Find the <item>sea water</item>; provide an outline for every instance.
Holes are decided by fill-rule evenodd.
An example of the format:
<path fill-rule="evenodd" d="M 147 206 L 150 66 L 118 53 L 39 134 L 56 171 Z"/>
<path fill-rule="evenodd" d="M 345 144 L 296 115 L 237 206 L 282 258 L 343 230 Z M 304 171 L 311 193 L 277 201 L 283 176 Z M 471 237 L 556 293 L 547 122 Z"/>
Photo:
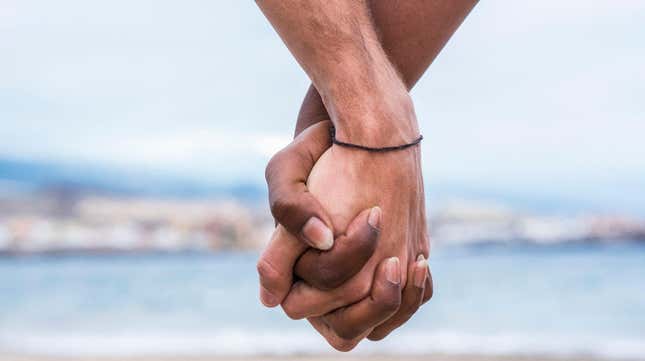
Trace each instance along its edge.
<path fill-rule="evenodd" d="M 0 352 L 58 355 L 229 355 L 319 353 L 331 350 L 306 322 L 289 320 L 279 309 L 265 309 L 259 302 L 254 253 L 230 253 L 208 254 L 182 254 L 0 257 Z M 645 245 L 623 243 L 613 245 L 503 246 L 447 247 L 434 249 L 430 262 L 435 282 L 435 297 L 403 327 L 381 342 L 362 342 L 357 352 L 425 354 L 430 353 L 590 355 L 618 358 L 645 358 Z"/>

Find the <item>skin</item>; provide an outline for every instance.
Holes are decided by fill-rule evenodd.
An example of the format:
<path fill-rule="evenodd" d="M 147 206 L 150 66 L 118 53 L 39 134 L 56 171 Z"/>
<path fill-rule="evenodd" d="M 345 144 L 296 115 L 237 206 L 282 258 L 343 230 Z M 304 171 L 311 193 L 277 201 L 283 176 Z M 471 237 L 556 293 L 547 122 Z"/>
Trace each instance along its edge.
<path fill-rule="evenodd" d="M 415 85 L 439 54 L 445 45 L 475 6 L 479 0 L 423 0 L 389 1 L 371 0 L 369 4 L 373 22 L 383 48 L 409 90 Z M 308 89 L 300 109 L 295 130 L 295 135 L 300 134 L 303 130 L 319 121 L 331 119 L 315 86 L 312 84 Z"/>
<path fill-rule="evenodd" d="M 363 333 L 389 319 L 398 309 L 401 304 L 386 300 L 379 302 L 370 302 L 370 293 L 376 286 L 372 285 L 372 280 L 381 260 L 395 255 L 405 267 L 401 272 L 400 278 L 401 288 L 407 284 L 408 266 L 413 268 L 419 254 L 427 258 L 429 249 L 423 191 L 423 180 L 419 177 L 410 177 L 411 173 L 420 175 L 420 149 L 416 148 L 403 151 L 379 154 L 356 151 L 333 145 L 322 155 L 313 168 L 308 183 L 309 191 L 320 199 L 325 208 L 331 210 L 336 228 L 345 229 L 352 218 L 365 204 L 378 204 L 382 211 L 379 245 L 371 258 L 357 275 L 336 289 L 329 291 L 322 291 L 301 282 L 295 284 L 282 305 L 286 313 L 295 318 L 301 317 L 322 316 L 309 319 L 318 328 L 327 325 L 342 339 L 349 340 L 364 337 Z M 418 308 L 421 302 L 425 284 L 424 278 L 413 301 Z M 422 263 L 423 277 L 428 273 L 426 263 Z M 344 177 L 337 177 L 339 171 Z M 366 302 L 373 307 L 364 306 Z"/>
<path fill-rule="evenodd" d="M 426 256 L 428 251 L 419 149 L 382 155 L 365 154 L 335 146 L 327 149 L 329 139 L 324 130 L 312 130 L 284 152 L 281 161 L 272 162 L 266 171 L 270 190 L 278 189 L 273 199 L 297 198 L 287 194 L 308 193 L 321 201 L 316 205 L 330 211 L 321 217 L 339 235 L 338 229 L 347 231 L 346 244 L 341 236 L 330 252 L 317 252 L 307 248 L 297 239 L 298 229 L 290 233 L 280 225 L 259 264 L 262 287 L 270 289 L 281 297 L 292 280 L 291 267 L 307 282 L 297 282 L 282 304 L 291 317 L 317 316 L 308 319 L 336 349 L 350 350 L 361 338 L 380 339 L 407 320 L 433 292 L 425 260 L 416 261 L 419 254 Z M 403 78 L 405 88 L 411 88 L 436 56 L 476 2 L 472 1 L 415 1 L 375 1 L 370 4 L 373 20 L 380 33 L 380 41 Z M 339 90 L 317 86 L 329 78 L 319 72 L 312 75 L 316 87 L 310 87 L 298 118 L 297 133 L 323 119 L 335 117 L 338 138 L 348 137 L 361 144 L 380 139 L 373 125 L 386 124 L 384 133 L 405 140 L 409 137 L 408 130 L 416 127 L 413 111 L 403 95 L 394 96 L 382 107 L 374 106 L 379 93 L 363 94 L 366 103 L 347 102 L 361 86 L 353 86 L 335 102 Z M 361 207 L 375 204 L 380 205 L 385 221 L 378 247 L 374 248 L 375 234 L 366 219 L 370 213 Z M 399 272 L 399 283 L 388 283 L 386 275 L 391 255 L 398 255 L 399 264 L 408 265 L 408 272 Z M 357 269 L 344 270 L 339 265 L 348 264 L 343 260 L 360 255 L 359 265 L 365 259 L 369 259 L 361 271 L 352 278 Z M 396 95 L 401 84 L 387 84 L 393 80 L 376 79 L 372 85 L 386 83 L 381 91 Z M 357 113 L 368 119 L 366 131 L 350 126 Z M 294 167 L 300 170 L 276 182 L 275 174 Z M 382 123 L 389 119 L 402 119 L 403 126 Z M 380 61 L 349 63 L 380 67 Z M 316 272 L 330 270 L 343 270 L 341 275 L 328 272 L 322 276 Z M 312 213 L 306 206 L 294 206 L 296 210 Z M 284 184 L 293 184 L 295 178 L 302 187 L 285 187 Z M 356 247 L 340 247 L 353 242 L 358 243 Z M 321 262 L 325 255 L 338 255 Z M 302 65 L 312 61 L 299 59 Z M 347 177 L 337 177 L 339 170 Z M 317 87 L 321 89 L 324 96 L 318 95 Z M 308 143 L 320 145 L 308 147 L 303 145 Z M 297 265 L 295 260 L 305 251 Z M 393 74 L 387 68 L 382 74 Z M 377 109 L 377 115 L 366 110 Z M 369 41 L 375 40 L 367 31 Z M 270 262 L 273 267 L 261 267 Z M 301 159 L 297 163 L 288 159 Z"/>

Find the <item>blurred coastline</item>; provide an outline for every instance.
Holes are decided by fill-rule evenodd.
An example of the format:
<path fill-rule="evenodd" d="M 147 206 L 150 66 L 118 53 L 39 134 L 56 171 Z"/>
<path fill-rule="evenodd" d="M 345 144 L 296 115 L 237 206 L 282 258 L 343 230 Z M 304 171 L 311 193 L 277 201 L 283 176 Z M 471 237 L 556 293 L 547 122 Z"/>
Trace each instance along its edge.
<path fill-rule="evenodd" d="M 208 199 L 195 199 L 106 194 L 86 194 L 67 188 L 61 190 L 55 188 L 24 194 L 19 198 L 0 197 L 0 255 L 79 253 L 203 251 L 207 252 L 260 250 L 267 241 L 273 228 L 273 221 L 262 198 L 252 203 L 232 198 Z M 431 212 L 429 222 L 434 245 L 503 244 L 536 244 L 541 245 L 571 243 L 645 242 L 645 221 L 634 217 L 616 214 L 576 214 L 572 215 L 534 214 L 515 210 L 505 205 L 458 200 L 445 203 Z"/>
<path fill-rule="evenodd" d="M 261 245 L 269 236 L 273 226 L 264 209 L 247 205 L 235 200 L 199 200 L 96 196 L 78 197 L 65 193 L 47 192 L 45 196 L 35 195 L 17 202 L 0 201 L 0 253 L 16 255 L 34 253 L 61 254 L 66 253 L 163 252 L 198 251 L 210 252 L 259 249 Z"/>

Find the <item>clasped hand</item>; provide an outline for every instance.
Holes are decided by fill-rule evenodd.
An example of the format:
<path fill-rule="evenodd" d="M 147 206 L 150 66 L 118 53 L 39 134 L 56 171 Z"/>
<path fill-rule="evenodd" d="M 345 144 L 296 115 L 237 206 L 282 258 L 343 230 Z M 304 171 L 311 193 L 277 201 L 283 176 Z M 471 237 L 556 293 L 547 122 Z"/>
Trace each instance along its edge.
<path fill-rule="evenodd" d="M 374 153 L 332 145 L 329 133 L 330 121 L 321 121 L 308 127 L 289 145 L 272 158 L 266 170 L 271 210 L 278 226 L 257 264 L 260 280 L 260 299 L 267 308 L 280 305 L 288 316 L 294 319 L 306 318 L 319 333 L 335 348 L 342 351 L 352 350 L 362 339 L 380 340 L 407 321 L 432 295 L 433 287 L 427 261 L 429 248 L 419 147 L 384 153 Z"/>

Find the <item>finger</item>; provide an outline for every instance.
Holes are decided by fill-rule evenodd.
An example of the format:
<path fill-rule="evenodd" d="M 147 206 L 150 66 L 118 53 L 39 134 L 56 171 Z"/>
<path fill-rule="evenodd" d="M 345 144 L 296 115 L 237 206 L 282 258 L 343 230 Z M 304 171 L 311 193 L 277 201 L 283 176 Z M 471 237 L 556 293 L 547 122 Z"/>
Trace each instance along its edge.
<path fill-rule="evenodd" d="M 400 263 L 398 257 L 393 257 L 383 261 L 376 270 L 375 277 L 371 292 L 369 296 L 357 303 L 337 310 L 331 313 L 324 315 L 323 319 L 332 330 L 340 337 L 344 339 L 352 339 L 358 337 L 366 331 L 378 325 L 386 320 L 396 313 L 401 303 L 401 276 Z"/>
<path fill-rule="evenodd" d="M 379 227 L 381 215 L 381 210 L 377 206 L 360 213 L 348 227 L 347 234 L 336 238 L 333 248 L 328 251 L 321 251 L 311 248 L 304 253 L 295 265 L 295 274 L 310 285 L 321 290 L 330 290 L 338 287 L 359 272 L 375 251 L 379 233 Z"/>
<path fill-rule="evenodd" d="M 428 264 L 423 254 L 420 254 L 415 262 L 409 268 L 408 275 L 408 282 L 403 292 L 401 305 L 397 313 L 382 324 L 377 327 L 367 336 L 369 340 L 376 341 L 384 338 L 395 329 L 399 327 L 409 320 L 421 305 L 423 299 L 428 272 Z"/>
<path fill-rule="evenodd" d="M 265 171 L 265 175 L 269 191 L 269 200 L 272 214 L 276 220 L 299 239 L 312 247 L 323 250 L 329 250 L 333 245 L 333 226 L 329 217 L 320 203 L 308 190 L 306 186 L 307 179 L 314 165 L 320 157 L 331 145 L 329 133 L 329 122 L 321 122 L 312 126 L 303 132 L 288 146 L 276 154 L 270 161 Z"/>
<path fill-rule="evenodd" d="M 281 303 L 287 295 L 292 285 L 293 279 L 293 268 L 296 261 L 308 247 L 293 236 L 282 226 L 278 224 L 268 245 L 258 260 L 257 267 L 260 283 L 260 299 L 263 304 L 268 307 L 274 307 Z"/>
<path fill-rule="evenodd" d="M 281 305 L 284 311 L 291 319 L 299 319 L 320 316 L 342 307 L 355 303 L 363 299 L 370 294 L 374 277 L 374 272 L 376 268 L 381 260 L 376 257 L 371 257 L 364 267 L 351 279 L 344 283 L 338 288 L 331 290 L 321 290 L 310 285 L 302 281 L 296 281 Z"/>
<path fill-rule="evenodd" d="M 422 302 L 422 305 L 429 301 L 432 297 L 434 292 L 434 286 L 433 281 L 432 274 L 429 268 L 428 267 L 428 272 L 426 280 L 424 294 Z"/>
<path fill-rule="evenodd" d="M 355 348 L 358 344 L 366 335 L 360 335 L 363 337 L 359 337 L 352 339 L 344 339 L 340 337 L 323 321 L 322 317 L 313 317 L 307 319 L 317 332 L 321 334 L 330 345 L 335 349 L 342 352 L 348 352 Z"/>

